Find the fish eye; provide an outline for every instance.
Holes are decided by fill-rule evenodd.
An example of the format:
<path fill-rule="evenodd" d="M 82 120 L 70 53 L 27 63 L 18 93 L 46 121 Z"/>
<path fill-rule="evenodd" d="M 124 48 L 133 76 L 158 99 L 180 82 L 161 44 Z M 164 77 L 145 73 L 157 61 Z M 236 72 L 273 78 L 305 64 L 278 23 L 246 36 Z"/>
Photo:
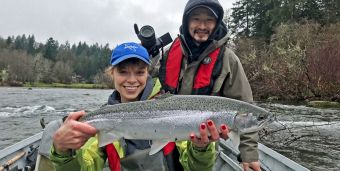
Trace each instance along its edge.
<path fill-rule="evenodd" d="M 266 118 L 263 116 L 259 116 L 257 120 L 262 120 Z"/>

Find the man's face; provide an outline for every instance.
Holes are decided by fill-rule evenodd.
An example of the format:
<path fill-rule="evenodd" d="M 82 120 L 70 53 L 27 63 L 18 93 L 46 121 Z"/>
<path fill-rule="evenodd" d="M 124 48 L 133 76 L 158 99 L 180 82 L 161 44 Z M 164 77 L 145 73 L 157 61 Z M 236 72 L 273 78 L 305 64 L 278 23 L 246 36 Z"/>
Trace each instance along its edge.
<path fill-rule="evenodd" d="M 189 22 L 188 27 L 189 32 L 192 37 L 197 43 L 201 43 L 207 41 L 209 37 L 212 33 L 216 25 L 216 19 L 209 9 L 205 8 L 201 7 L 203 8 L 198 8 L 193 10 L 189 15 Z"/>

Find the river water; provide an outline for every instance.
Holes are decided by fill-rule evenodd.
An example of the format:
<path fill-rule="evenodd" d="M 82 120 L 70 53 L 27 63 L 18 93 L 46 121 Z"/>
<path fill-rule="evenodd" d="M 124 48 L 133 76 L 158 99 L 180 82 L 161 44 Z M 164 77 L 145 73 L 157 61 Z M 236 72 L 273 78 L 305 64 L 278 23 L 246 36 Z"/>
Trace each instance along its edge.
<path fill-rule="evenodd" d="M 276 115 L 276 121 L 260 132 L 261 142 L 311 170 L 339 170 L 340 166 L 340 110 L 330 109 L 318 109 L 301 106 L 262 103 L 257 104 L 270 111 Z M 0 87 L 0 149 L 4 148 L 41 131 L 40 120 L 42 117 L 47 122 L 63 117 L 72 111 L 85 110 L 93 110 L 98 108 L 105 103 L 112 90 L 65 89 L 37 88 L 30 90 L 26 88 Z"/>

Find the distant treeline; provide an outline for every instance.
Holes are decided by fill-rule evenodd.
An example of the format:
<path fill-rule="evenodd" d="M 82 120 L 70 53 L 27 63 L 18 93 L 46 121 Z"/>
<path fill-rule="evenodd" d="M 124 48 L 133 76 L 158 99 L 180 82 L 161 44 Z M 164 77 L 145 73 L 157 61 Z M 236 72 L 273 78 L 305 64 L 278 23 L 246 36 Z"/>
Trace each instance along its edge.
<path fill-rule="evenodd" d="M 37 42 L 36 43 L 34 35 L 27 35 L 29 36 L 23 35 L 9 37 L 5 39 L 0 37 L 0 80 L 3 84 L 14 85 L 19 85 L 26 82 L 34 82 L 51 83 L 55 82 L 62 83 L 70 83 L 75 82 L 90 83 L 101 82 L 103 70 L 108 66 L 111 50 L 108 44 L 104 46 L 96 44 L 92 45 L 88 45 L 84 42 L 80 42 L 77 44 L 70 45 L 67 41 L 65 44 L 60 44 L 52 38 L 48 39 L 45 44 Z"/>
<path fill-rule="evenodd" d="M 232 10 L 227 9 L 225 19 L 231 36 L 230 45 L 240 58 L 252 87 L 255 99 L 298 100 L 320 99 L 325 100 L 340 101 L 340 0 L 237 0 L 233 5 Z M 88 46 L 85 42 L 71 45 L 69 43 L 61 44 L 52 38 L 48 39 L 45 44 L 35 42 L 34 35 L 0 38 L 0 80 L 2 84 L 18 84 L 26 82 L 37 82 L 50 83 L 54 82 L 69 83 L 74 82 L 101 83 L 108 82 L 102 73 L 108 64 L 110 49 L 108 45 L 103 46 L 96 44 Z"/>

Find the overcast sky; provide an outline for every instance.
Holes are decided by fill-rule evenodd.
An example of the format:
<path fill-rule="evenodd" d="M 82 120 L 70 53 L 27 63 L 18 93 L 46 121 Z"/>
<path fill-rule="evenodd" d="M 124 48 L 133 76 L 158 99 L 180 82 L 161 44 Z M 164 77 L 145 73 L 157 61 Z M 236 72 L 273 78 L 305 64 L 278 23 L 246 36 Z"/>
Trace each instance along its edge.
<path fill-rule="evenodd" d="M 102 45 L 109 43 L 112 48 L 118 43 L 129 41 L 139 41 L 136 36 L 134 31 L 133 24 L 137 23 L 139 27 L 146 25 L 150 25 L 154 27 L 157 36 L 160 36 L 169 31 L 173 39 L 178 33 L 178 29 L 181 24 L 182 14 L 187 0 L 0 0 L 0 36 L 6 38 L 13 35 L 34 34 L 36 41 L 45 43 L 48 38 L 52 37 L 60 43 L 64 43 L 67 39 L 71 44 L 86 41 L 89 45 L 97 42 Z M 219 0 L 225 10 L 232 7 L 232 3 L 236 0 Z"/>

